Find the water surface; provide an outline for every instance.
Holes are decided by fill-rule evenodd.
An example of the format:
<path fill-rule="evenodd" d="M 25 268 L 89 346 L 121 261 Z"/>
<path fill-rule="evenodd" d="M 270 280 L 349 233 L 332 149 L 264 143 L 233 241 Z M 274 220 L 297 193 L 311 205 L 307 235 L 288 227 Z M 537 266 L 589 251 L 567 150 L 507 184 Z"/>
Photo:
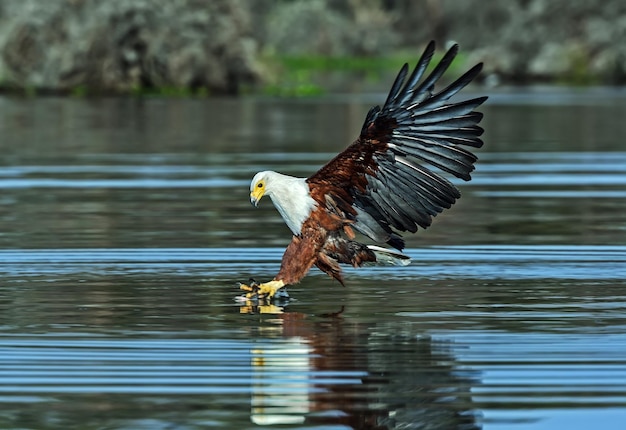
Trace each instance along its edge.
<path fill-rule="evenodd" d="M 472 182 L 459 184 L 464 197 L 427 230 L 406 238 L 413 263 L 405 268 L 373 267 L 346 270 L 347 287 L 343 288 L 315 270 L 300 284 L 289 289 L 291 298 L 269 307 L 238 300 L 237 281 L 272 279 L 290 235 L 268 200 L 256 210 L 249 205 L 249 180 L 257 170 L 272 169 L 295 175 L 309 175 L 356 136 L 369 105 L 384 98 L 380 95 L 288 101 L 275 99 L 145 100 L 0 99 L 0 151 L 0 428 L 47 429 L 88 428 L 155 429 L 230 428 L 427 429 L 621 429 L 626 419 L 626 162 L 626 95 L 606 90 L 569 91 L 545 89 L 495 93 L 485 108 L 485 144 Z"/>

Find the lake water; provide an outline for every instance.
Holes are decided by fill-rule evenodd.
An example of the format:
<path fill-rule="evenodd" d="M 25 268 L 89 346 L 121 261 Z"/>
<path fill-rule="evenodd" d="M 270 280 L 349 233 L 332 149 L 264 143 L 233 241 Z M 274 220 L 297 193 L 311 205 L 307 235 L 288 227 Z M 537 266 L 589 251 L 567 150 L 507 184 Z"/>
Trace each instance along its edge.
<path fill-rule="evenodd" d="M 289 288 L 291 299 L 269 307 L 238 301 L 237 281 L 272 279 L 291 235 L 268 200 L 255 209 L 249 204 L 248 185 L 254 173 L 268 168 L 300 176 L 308 175 L 355 138 L 368 107 L 385 99 L 383 94 L 291 100 L 259 98 L 190 100 L 186 99 L 128 99 L 0 98 L 0 428 L 39 429 L 241 429 L 261 427 L 339 429 L 624 429 L 626 414 L 626 91 L 608 89 L 577 90 L 540 88 L 494 93 L 484 109 L 485 142 L 472 183 L 459 183 L 463 197 L 454 207 L 437 218 L 431 228 L 407 239 L 411 266 L 347 269 L 345 289 L 315 269 L 301 284 Z"/>

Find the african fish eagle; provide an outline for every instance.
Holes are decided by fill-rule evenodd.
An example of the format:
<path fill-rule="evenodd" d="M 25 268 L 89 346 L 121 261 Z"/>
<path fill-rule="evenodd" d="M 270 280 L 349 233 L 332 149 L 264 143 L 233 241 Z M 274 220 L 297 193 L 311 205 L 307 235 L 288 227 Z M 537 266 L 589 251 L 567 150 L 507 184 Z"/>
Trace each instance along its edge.
<path fill-rule="evenodd" d="M 481 71 L 482 63 L 476 65 L 441 91 L 435 92 L 434 86 L 451 64 L 458 51 L 458 45 L 452 46 L 426 78 L 422 79 L 435 51 L 434 42 L 430 42 L 407 80 L 409 65 L 404 64 L 393 84 L 383 107 L 375 106 L 368 113 L 358 139 L 309 178 L 293 177 L 271 171 L 263 171 L 255 174 L 250 187 L 251 202 L 256 206 L 264 195 L 268 195 L 294 235 L 283 256 L 279 272 L 273 280 L 252 287 L 242 284 L 241 288 L 249 292 L 247 296 L 271 299 L 280 288 L 300 281 L 313 265 L 343 284 L 339 263 L 360 266 L 364 263 L 389 259 L 401 262 L 409 260 L 404 254 L 386 248 L 363 244 L 355 240 L 355 230 L 377 243 L 385 243 L 399 251 L 405 247 L 399 232 L 415 232 L 430 225 L 433 217 L 452 205 L 460 196 L 459 190 L 442 173 L 468 181 L 477 158 L 468 148 L 481 148 L 483 129 L 478 125 L 484 115 L 476 110 L 488 97 L 479 97 L 457 102 L 448 100 L 471 82 Z"/>

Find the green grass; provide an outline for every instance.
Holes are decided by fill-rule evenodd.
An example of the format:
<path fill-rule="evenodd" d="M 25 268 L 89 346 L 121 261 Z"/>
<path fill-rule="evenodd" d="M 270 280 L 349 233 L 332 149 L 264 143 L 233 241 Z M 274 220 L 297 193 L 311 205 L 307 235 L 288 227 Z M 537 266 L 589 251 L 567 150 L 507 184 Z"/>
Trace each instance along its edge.
<path fill-rule="evenodd" d="M 109 95 L 128 95 L 138 97 L 155 97 L 178 98 L 203 98 L 209 96 L 210 92 L 207 88 L 203 87 L 193 89 L 186 87 L 174 87 L 170 86 L 162 87 L 148 87 L 136 86 L 132 88 L 127 92 L 102 91 L 101 89 L 91 88 L 85 85 L 79 85 L 70 89 L 67 94 L 73 97 L 78 98 L 98 96 Z"/>
<path fill-rule="evenodd" d="M 208 96 L 210 92 L 207 88 L 203 87 L 194 89 L 186 87 L 144 87 L 138 86 L 131 89 L 130 94 L 136 96 L 142 97 L 147 96 L 175 98 L 203 98 Z"/>
<path fill-rule="evenodd" d="M 314 73 L 305 69 L 300 70 L 294 70 L 282 71 L 275 82 L 271 83 L 265 84 L 261 91 L 265 95 L 288 97 L 303 97 L 320 95 L 325 93 L 324 88 L 313 82 L 313 77 Z"/>
<path fill-rule="evenodd" d="M 599 82 L 598 77 L 593 75 L 589 69 L 590 59 L 588 54 L 582 50 L 575 50 L 570 53 L 571 66 L 569 71 L 562 76 L 555 79 L 562 84 L 570 86 L 588 86 L 600 83 Z"/>
<path fill-rule="evenodd" d="M 336 76 L 343 75 L 375 84 L 390 73 L 395 74 L 406 61 L 413 68 L 419 57 L 420 53 L 397 52 L 392 55 L 383 57 L 336 57 L 314 56 L 266 56 L 262 59 L 267 69 L 271 71 L 270 80 L 262 89 L 262 93 L 275 96 L 292 97 L 303 97 L 314 96 L 327 93 L 328 89 L 318 82 L 324 82 L 324 77 L 332 74 Z M 460 53 L 448 72 L 452 75 L 457 75 L 464 71 L 465 58 Z M 431 63 L 430 68 L 440 60 L 442 53 L 437 53 Z"/>

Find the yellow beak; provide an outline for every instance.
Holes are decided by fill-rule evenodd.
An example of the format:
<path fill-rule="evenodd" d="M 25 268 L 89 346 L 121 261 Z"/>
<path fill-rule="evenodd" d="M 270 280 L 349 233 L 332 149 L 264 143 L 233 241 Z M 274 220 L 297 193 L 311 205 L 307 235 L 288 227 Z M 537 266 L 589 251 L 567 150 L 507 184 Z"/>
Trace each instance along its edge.
<path fill-rule="evenodd" d="M 250 200 L 251 202 L 255 207 L 258 206 L 258 202 L 260 201 L 264 194 L 264 190 L 262 189 L 257 189 L 255 188 L 250 194 Z"/>

